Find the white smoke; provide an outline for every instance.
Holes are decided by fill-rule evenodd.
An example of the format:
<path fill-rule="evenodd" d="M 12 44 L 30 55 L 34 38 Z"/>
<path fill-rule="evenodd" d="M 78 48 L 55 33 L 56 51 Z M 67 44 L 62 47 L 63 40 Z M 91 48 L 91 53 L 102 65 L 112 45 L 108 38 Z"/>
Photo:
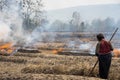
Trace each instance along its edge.
<path fill-rule="evenodd" d="M 85 42 L 79 39 L 74 39 L 76 40 L 69 41 L 67 46 L 69 47 L 67 48 L 72 48 L 70 49 L 74 51 L 75 50 L 81 51 L 79 50 L 86 51 L 87 51 L 91 54 L 95 54 L 95 50 L 96 42 L 89 41 Z"/>
<path fill-rule="evenodd" d="M 19 14 L 19 7 L 15 0 L 12 0 L 8 1 L 8 8 L 3 10 L 3 11 L 0 12 L 0 34 L 1 32 L 0 36 L 0 40 L 4 40 L 9 42 L 13 41 L 11 42 L 17 42 L 18 38 L 19 36 L 19 38 L 23 35 L 22 28 L 22 20 Z"/>
<path fill-rule="evenodd" d="M 43 32 L 43 28 L 42 27 L 38 27 L 34 30 L 33 31 L 30 35 L 27 36 L 26 40 L 28 45 L 36 42 L 37 41 L 42 41 L 42 36 L 41 38 L 42 34 L 41 33 Z"/>
<path fill-rule="evenodd" d="M 49 32 L 49 25 L 43 25 L 45 26 L 41 26 L 34 29 L 30 35 L 27 35 L 26 40 L 27 44 L 26 42 L 26 45 L 31 45 L 35 43 L 36 42 L 54 42 L 55 40 L 56 34 L 52 32 Z"/>
<path fill-rule="evenodd" d="M 5 24 L 5 23 L 0 21 L 0 40 L 3 41 L 7 41 L 8 36 L 9 38 L 9 32 L 10 34 L 11 30 L 9 26 L 10 25 Z"/>
<path fill-rule="evenodd" d="M 0 36 L 0 40 L 4 40 L 5 41 L 7 40 L 8 42 L 12 42 L 10 41 L 14 42 L 14 44 L 18 43 L 22 44 L 20 43 L 25 43 L 21 45 L 28 45 L 33 44 L 38 41 L 54 41 L 54 38 L 56 35 L 52 33 L 48 34 L 50 33 L 44 33 L 44 31 L 48 31 L 49 29 L 49 25 L 43 25 L 41 26 L 43 27 L 39 26 L 32 31 L 33 32 L 29 32 L 29 35 L 27 32 L 23 32 L 26 30 L 23 30 L 23 18 L 21 16 L 21 9 L 18 3 L 18 2 L 15 1 L 17 0 L 7 0 L 7 3 L 8 7 L 2 11 L 0 13 L 0 34 L 1 32 Z M 28 27 L 29 29 L 29 26 Z M 3 34 L 5 35 L 2 35 Z"/>
<path fill-rule="evenodd" d="M 92 45 L 93 44 L 87 43 L 83 43 L 85 44 L 80 44 L 79 49 L 84 50 L 90 49 Z"/>

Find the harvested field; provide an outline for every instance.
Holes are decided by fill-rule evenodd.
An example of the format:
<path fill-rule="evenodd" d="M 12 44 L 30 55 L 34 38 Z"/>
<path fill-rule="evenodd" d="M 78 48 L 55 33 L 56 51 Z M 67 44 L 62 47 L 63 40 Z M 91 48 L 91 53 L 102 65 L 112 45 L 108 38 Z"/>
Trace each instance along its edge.
<path fill-rule="evenodd" d="M 40 79 L 41 80 L 70 80 L 68 79 L 74 80 L 72 79 L 79 80 L 100 80 L 100 78 L 97 78 L 98 71 L 98 67 L 97 65 L 91 76 L 88 76 L 89 73 L 91 69 L 95 63 L 97 59 L 95 56 L 69 56 L 65 55 L 49 54 L 45 52 L 47 52 L 52 53 L 49 51 L 44 51 L 43 49 L 42 53 L 22 53 L 19 52 L 19 53 L 14 54 L 14 56 L 1 56 L 0 59 L 0 64 L 1 62 L 0 68 L 1 72 L 0 73 L 1 74 L 0 77 L 1 80 L 7 80 L 5 79 L 14 80 L 12 79 L 22 80 L 24 77 L 24 80 L 36 80 Z M 120 59 L 118 58 L 113 58 L 112 63 L 111 69 L 110 71 L 109 80 L 119 80 L 120 78 L 119 71 Z"/>
<path fill-rule="evenodd" d="M 93 55 L 90 54 L 90 50 L 89 49 L 93 47 L 95 45 L 96 41 L 93 41 L 89 42 L 91 40 L 83 37 L 81 41 L 79 39 L 70 40 L 73 42 L 70 42 L 72 45 L 72 47 L 69 43 L 68 38 L 61 38 L 64 40 L 62 41 L 67 40 L 64 42 L 57 41 L 55 42 L 41 42 L 35 43 L 32 47 L 28 45 L 28 46 L 24 48 L 20 48 L 18 47 L 19 49 L 13 54 L 12 55 L 8 55 L 4 54 L 0 55 L 0 80 L 103 80 L 98 77 L 98 64 L 90 76 L 89 74 L 94 65 L 97 60 L 97 57 Z M 120 58 L 116 58 L 114 56 L 113 58 L 110 70 L 109 79 L 110 80 L 120 80 L 120 72 L 119 68 L 120 64 Z M 88 47 L 86 46 L 90 46 L 90 48 L 87 48 L 83 49 L 82 47 Z M 71 43 L 75 43 L 75 45 L 74 45 Z M 93 46 L 89 45 L 89 44 L 93 44 L 91 45 Z M 85 43 L 85 46 L 84 45 L 83 43 Z M 88 42 L 90 43 L 88 44 L 87 44 Z M 17 48 L 17 46 L 15 46 L 16 48 Z"/>
<path fill-rule="evenodd" d="M 0 61 L 4 62 L 8 62 L 21 63 L 26 63 L 28 61 L 25 59 L 20 58 L 22 57 L 16 57 L 10 56 L 6 57 L 4 56 L 0 56 Z"/>
<path fill-rule="evenodd" d="M 4 73 L 0 73 L 0 80 L 102 80 L 102 79 L 90 77 L 91 78 L 79 76 L 69 75 L 62 75 L 48 74 L 12 74 Z"/>

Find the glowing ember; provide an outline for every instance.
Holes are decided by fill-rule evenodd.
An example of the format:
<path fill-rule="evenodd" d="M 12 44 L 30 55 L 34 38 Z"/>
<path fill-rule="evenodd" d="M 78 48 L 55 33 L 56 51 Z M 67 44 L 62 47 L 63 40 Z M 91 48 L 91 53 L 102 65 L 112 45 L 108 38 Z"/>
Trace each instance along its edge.
<path fill-rule="evenodd" d="M 115 57 L 119 57 L 120 55 L 120 49 L 114 49 L 113 52 Z"/>

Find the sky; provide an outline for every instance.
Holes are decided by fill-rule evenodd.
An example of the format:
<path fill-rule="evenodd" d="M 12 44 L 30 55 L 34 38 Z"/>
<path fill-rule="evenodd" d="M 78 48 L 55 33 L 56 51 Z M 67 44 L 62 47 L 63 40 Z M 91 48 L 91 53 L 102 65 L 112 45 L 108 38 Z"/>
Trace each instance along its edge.
<path fill-rule="evenodd" d="M 116 4 L 120 3 L 120 0 L 42 0 L 44 5 L 44 9 L 47 10 L 52 10 L 64 8 L 73 7 L 83 5 L 91 5 L 104 4 L 114 4 L 118 3 Z"/>

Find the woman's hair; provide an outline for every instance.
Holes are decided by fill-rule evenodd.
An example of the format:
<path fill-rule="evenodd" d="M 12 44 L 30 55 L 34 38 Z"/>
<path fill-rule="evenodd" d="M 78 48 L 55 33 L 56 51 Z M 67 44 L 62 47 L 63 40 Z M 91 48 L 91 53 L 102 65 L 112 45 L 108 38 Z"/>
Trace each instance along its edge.
<path fill-rule="evenodd" d="M 97 40 L 100 41 L 103 39 L 104 39 L 104 35 L 101 33 L 100 32 L 97 36 Z"/>

